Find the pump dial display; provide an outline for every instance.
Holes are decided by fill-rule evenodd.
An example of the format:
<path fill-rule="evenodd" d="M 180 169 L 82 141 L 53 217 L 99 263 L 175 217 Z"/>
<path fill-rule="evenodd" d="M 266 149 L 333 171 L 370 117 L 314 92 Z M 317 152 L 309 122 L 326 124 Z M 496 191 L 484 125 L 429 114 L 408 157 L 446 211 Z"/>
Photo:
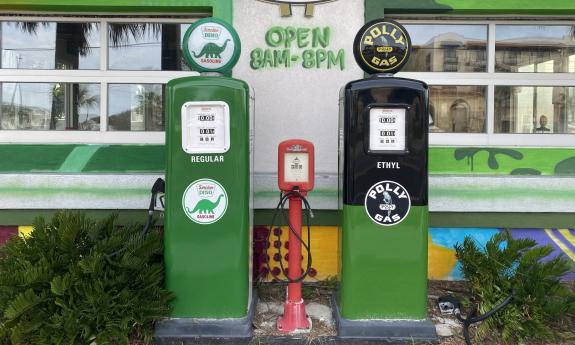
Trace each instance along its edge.
<path fill-rule="evenodd" d="M 228 151 L 230 144 L 229 115 L 229 107 L 226 102 L 214 101 L 209 102 L 186 102 L 182 107 L 182 147 L 185 152 L 191 154 L 222 153 Z"/>
<path fill-rule="evenodd" d="M 388 151 L 405 152 L 406 148 L 406 137 L 405 133 L 406 123 L 406 108 L 385 108 L 377 107 L 370 109 L 369 118 L 369 151 Z"/>
<path fill-rule="evenodd" d="M 309 178 L 309 154 L 306 152 L 302 152 L 298 153 L 284 153 L 284 178 L 285 182 L 291 183 L 298 182 L 308 182 Z"/>

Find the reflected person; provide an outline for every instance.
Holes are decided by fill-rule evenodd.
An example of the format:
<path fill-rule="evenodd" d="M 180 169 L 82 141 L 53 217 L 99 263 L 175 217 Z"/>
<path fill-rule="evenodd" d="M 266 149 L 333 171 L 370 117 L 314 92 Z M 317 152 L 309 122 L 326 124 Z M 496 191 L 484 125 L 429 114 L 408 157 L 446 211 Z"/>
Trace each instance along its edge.
<path fill-rule="evenodd" d="M 541 115 L 539 119 L 539 122 L 540 126 L 535 129 L 535 133 L 549 133 L 550 131 L 550 130 L 547 126 L 547 118 L 545 115 Z"/>

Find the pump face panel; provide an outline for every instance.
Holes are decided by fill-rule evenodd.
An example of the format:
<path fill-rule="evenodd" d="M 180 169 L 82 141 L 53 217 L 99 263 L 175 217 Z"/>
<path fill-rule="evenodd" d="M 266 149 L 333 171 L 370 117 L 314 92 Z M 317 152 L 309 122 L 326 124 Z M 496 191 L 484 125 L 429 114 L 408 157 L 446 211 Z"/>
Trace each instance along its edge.
<path fill-rule="evenodd" d="M 306 192 L 312 190 L 314 185 L 314 148 L 312 142 L 296 139 L 291 140 L 287 140 L 279 144 L 278 149 L 278 181 L 279 189 L 286 192 L 296 188 L 301 192 Z"/>
<path fill-rule="evenodd" d="M 374 153 L 389 153 L 393 152 L 400 153 L 405 153 L 406 147 L 406 107 L 370 107 L 369 112 L 369 152 Z"/>
<path fill-rule="evenodd" d="M 214 101 L 212 102 L 186 102 L 182 107 L 181 113 L 182 133 L 182 147 L 185 152 L 190 154 L 213 153 L 223 153 L 227 152 L 230 146 L 230 113 L 228 104 L 220 101 Z"/>

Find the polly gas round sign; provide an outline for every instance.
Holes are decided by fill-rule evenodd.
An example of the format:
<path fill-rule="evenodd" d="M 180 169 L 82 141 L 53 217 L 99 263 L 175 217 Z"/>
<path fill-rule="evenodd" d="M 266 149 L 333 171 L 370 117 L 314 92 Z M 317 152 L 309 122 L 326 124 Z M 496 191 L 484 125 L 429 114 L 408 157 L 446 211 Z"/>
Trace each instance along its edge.
<path fill-rule="evenodd" d="M 396 73 L 407 63 L 412 47 L 410 38 L 405 28 L 397 22 L 387 19 L 377 19 L 366 24 L 360 29 L 355 38 L 354 43 L 354 56 L 359 66 L 367 73 Z"/>
<path fill-rule="evenodd" d="M 218 182 L 214 180 L 205 178 L 197 180 L 191 183 L 186 189 L 183 195 L 182 201 L 183 209 L 188 218 L 199 224 L 209 224 L 217 222 L 226 212 L 228 204 L 228 196 L 224 187 Z"/>
<path fill-rule="evenodd" d="M 399 183 L 392 181 L 380 181 L 372 186 L 368 191 L 365 198 L 365 208 L 368 215 L 375 223 L 385 226 L 390 226 L 398 224 L 405 219 L 409 212 L 411 204 L 409 194 L 405 188 Z"/>
<path fill-rule="evenodd" d="M 239 58 L 241 50 L 241 45 L 238 34 L 232 26 L 224 21 L 214 18 L 205 18 L 197 21 L 189 27 L 184 36 L 183 43 L 183 50 L 186 60 L 194 70 L 201 72 L 223 72 L 231 70 L 235 65 Z"/>

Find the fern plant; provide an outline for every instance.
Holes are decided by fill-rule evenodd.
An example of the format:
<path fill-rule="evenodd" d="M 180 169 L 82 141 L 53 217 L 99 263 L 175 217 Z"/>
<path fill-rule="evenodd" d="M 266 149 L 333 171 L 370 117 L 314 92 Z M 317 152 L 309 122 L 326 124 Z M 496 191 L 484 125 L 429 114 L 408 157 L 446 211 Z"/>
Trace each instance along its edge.
<path fill-rule="evenodd" d="M 556 337 L 557 333 L 553 331 L 554 326 L 566 318 L 574 318 L 575 304 L 575 295 L 561 282 L 561 278 L 571 270 L 569 261 L 560 256 L 547 259 L 554 249 L 550 246 L 538 246 L 536 242 L 530 239 L 514 239 L 508 230 L 497 234 L 490 239 L 484 248 L 479 248 L 472 238 L 466 237 L 463 243 L 455 246 L 457 256 L 462 266 L 462 272 L 470 287 L 471 292 L 480 314 L 484 314 L 500 303 L 513 291 L 514 296 L 511 303 L 480 324 L 477 329 L 476 338 L 482 338 L 498 331 L 505 342 L 516 344 L 528 339 L 544 340 Z"/>
<path fill-rule="evenodd" d="M 33 233 L 25 239 L 13 237 L 0 250 L 0 340 L 2 344 L 24 345 L 129 344 L 130 334 L 136 334 L 148 344 L 152 339 L 152 323 L 168 313 L 168 303 L 172 296 L 163 286 L 162 237 L 156 230 L 142 235 L 140 226 L 128 226 L 120 228 L 115 224 L 116 216 L 97 222 L 80 213 L 59 212 L 47 223 L 42 217 L 35 220 Z"/>

